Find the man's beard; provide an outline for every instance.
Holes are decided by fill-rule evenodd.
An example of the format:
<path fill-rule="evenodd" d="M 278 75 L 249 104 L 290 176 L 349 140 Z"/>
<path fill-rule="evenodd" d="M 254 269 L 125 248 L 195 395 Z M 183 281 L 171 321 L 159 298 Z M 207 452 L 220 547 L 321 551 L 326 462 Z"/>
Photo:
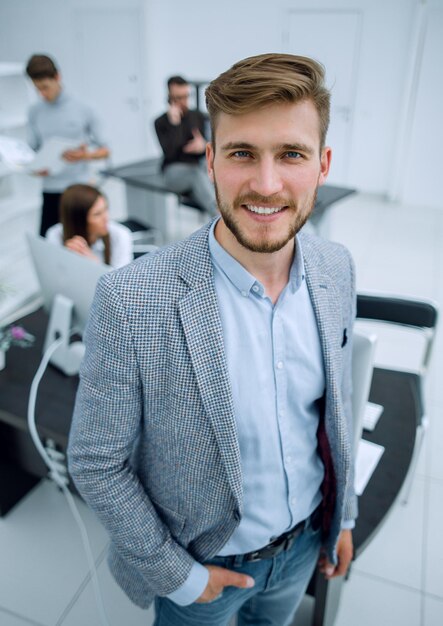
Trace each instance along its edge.
<path fill-rule="evenodd" d="M 311 214 L 316 202 L 318 186 L 314 190 L 312 197 L 308 198 L 303 206 L 298 206 L 294 202 L 274 196 L 268 197 L 253 193 L 243 195 L 235 198 L 231 206 L 223 203 L 215 179 L 214 182 L 215 192 L 218 208 L 227 227 L 241 245 L 252 252 L 265 253 L 273 253 L 283 248 L 302 228 Z M 271 240 L 269 236 L 270 229 L 265 222 L 261 226 L 263 234 L 260 239 L 250 237 L 248 232 L 241 228 L 236 217 L 236 210 L 240 210 L 241 206 L 245 205 L 264 206 L 271 204 L 275 206 L 285 206 L 284 211 L 290 211 L 293 217 L 285 233 L 281 233 L 280 238 Z"/>

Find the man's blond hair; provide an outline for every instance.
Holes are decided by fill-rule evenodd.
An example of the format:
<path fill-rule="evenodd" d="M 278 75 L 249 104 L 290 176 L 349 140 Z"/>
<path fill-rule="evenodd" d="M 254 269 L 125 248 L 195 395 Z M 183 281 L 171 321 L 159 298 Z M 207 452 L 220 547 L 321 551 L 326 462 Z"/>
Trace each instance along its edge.
<path fill-rule="evenodd" d="M 222 112 L 231 115 L 238 115 L 256 110 L 273 104 L 296 103 L 306 100 L 312 101 L 318 113 L 320 132 L 320 148 L 324 147 L 329 124 L 330 106 L 330 94 L 324 83 L 325 73 L 324 68 L 319 62 L 307 57 L 286 54 L 270 53 L 246 58 L 238 62 L 211 82 L 205 91 L 206 103 L 210 119 L 213 141 L 214 143 L 218 114 Z"/>

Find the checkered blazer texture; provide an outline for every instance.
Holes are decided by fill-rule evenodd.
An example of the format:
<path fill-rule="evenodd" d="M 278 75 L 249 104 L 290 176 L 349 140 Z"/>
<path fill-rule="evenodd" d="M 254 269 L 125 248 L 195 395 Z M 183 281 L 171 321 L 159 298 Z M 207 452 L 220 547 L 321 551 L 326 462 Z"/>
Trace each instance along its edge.
<path fill-rule="evenodd" d="M 130 598 L 141 607 L 148 607 L 156 595 L 166 595 L 179 587 L 187 578 L 194 559 L 201 562 L 218 553 L 238 525 L 242 512 L 242 478 L 233 404 L 208 244 L 208 225 L 186 240 L 166 247 L 100 278 L 85 335 L 86 354 L 82 367 L 68 450 L 69 470 L 81 494 L 102 521 L 111 538 L 109 561 L 113 575 Z M 350 370 L 351 340 L 342 348 L 344 328 L 351 339 L 355 305 L 353 268 L 350 255 L 342 246 L 301 234 L 307 282 L 318 323 L 324 357 L 326 378 L 325 426 L 333 462 L 336 485 L 336 498 L 330 532 L 325 544 L 331 559 L 335 557 L 335 545 L 342 520 L 356 517 L 356 502 L 352 487 L 352 466 L 350 456 Z"/>

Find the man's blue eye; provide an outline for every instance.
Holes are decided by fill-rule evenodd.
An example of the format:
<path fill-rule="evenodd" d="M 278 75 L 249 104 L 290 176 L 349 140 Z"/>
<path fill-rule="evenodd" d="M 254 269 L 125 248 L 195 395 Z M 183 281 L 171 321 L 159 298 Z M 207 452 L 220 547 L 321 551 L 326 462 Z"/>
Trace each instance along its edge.
<path fill-rule="evenodd" d="M 297 158 L 301 157 L 301 154 L 295 151 L 291 151 L 286 153 L 286 156 L 292 158 Z"/>
<path fill-rule="evenodd" d="M 249 153 L 246 151 L 239 150 L 234 153 L 234 156 L 239 157 L 245 157 L 249 156 Z"/>

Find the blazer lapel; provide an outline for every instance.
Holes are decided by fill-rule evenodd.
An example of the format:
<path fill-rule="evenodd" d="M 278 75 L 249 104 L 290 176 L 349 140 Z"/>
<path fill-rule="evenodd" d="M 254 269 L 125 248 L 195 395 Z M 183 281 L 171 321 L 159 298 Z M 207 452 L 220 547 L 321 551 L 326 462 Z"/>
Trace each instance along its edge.
<path fill-rule="evenodd" d="M 341 371 L 341 360 L 342 360 L 340 339 L 343 334 L 341 319 L 341 303 L 334 284 L 329 275 L 320 269 L 319 260 L 312 257 L 309 250 L 305 250 L 305 245 L 303 245 L 307 284 L 318 326 L 324 360 L 327 389 L 327 400 L 333 401 L 334 412 L 338 405 L 338 391 L 336 377 L 336 373 Z"/>
<path fill-rule="evenodd" d="M 192 260 L 188 259 L 188 263 L 182 264 L 181 275 L 191 288 L 179 303 L 179 312 L 188 348 L 204 407 L 218 443 L 220 454 L 225 466 L 228 480 L 240 510 L 242 502 L 242 481 L 240 455 L 231 388 L 225 355 L 222 328 L 212 276 L 212 268 L 207 243 L 201 254 L 195 273 L 192 267 Z M 193 253 L 195 257 L 196 250 L 194 245 Z"/>

